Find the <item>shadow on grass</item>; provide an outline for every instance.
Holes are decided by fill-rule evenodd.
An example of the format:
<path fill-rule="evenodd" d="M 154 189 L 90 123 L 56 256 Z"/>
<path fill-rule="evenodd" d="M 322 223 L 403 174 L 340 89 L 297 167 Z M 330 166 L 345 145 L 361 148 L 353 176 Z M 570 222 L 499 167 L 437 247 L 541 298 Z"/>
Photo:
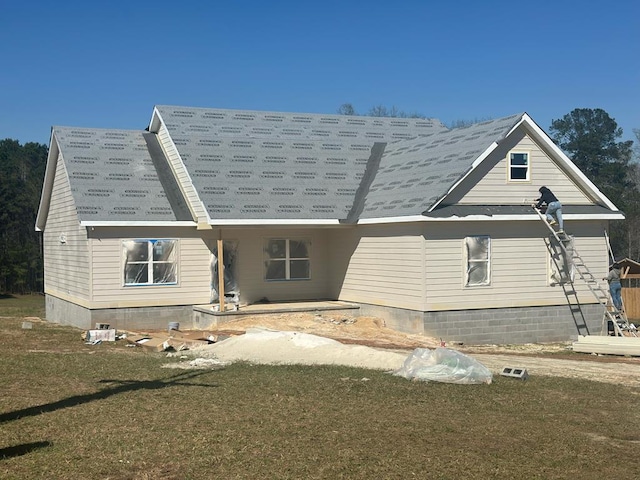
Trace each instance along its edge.
<path fill-rule="evenodd" d="M 0 300 L 4 299 L 17 298 L 14 295 L 10 294 L 0 293 Z"/>
<path fill-rule="evenodd" d="M 166 379 L 160 380 L 137 381 L 103 380 L 99 383 L 120 383 L 120 385 L 90 394 L 78 395 L 47 404 L 26 408 L 12 412 L 0 414 L 0 423 L 11 421 L 26 417 L 33 416 L 66 408 L 80 405 L 94 401 L 104 399 L 121 393 L 139 390 L 155 390 L 178 385 L 185 386 L 192 386 L 215 387 L 218 385 L 191 383 L 186 381 L 207 373 L 211 373 L 211 370 L 194 371 L 180 373 Z"/>
<path fill-rule="evenodd" d="M 24 455 L 33 451 L 37 449 L 48 447 L 52 445 L 52 443 L 48 441 L 43 441 L 37 442 L 28 443 L 0 449 L 0 460 Z"/>

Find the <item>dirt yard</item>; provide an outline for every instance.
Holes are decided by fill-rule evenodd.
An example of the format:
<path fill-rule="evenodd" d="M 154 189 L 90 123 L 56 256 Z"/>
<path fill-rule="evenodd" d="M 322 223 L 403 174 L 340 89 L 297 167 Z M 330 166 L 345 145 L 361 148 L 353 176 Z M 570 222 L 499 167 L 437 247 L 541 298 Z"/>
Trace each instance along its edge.
<path fill-rule="evenodd" d="M 500 373 L 505 366 L 512 367 L 525 368 L 530 376 L 540 375 L 579 378 L 630 386 L 640 387 L 640 357 L 627 357 L 607 355 L 593 355 L 576 353 L 571 350 L 571 342 L 551 344 L 503 345 L 445 345 L 475 358 L 496 374 Z M 312 314 L 304 313 L 249 317 L 228 323 L 211 332 L 219 336 L 240 335 L 250 328 L 259 327 L 281 331 L 295 331 L 330 338 L 346 344 L 355 344 L 395 351 L 407 354 L 417 347 L 434 348 L 440 345 L 440 339 L 426 337 L 421 335 L 406 334 L 386 327 L 381 319 L 368 317 L 352 318 L 327 314 Z"/>

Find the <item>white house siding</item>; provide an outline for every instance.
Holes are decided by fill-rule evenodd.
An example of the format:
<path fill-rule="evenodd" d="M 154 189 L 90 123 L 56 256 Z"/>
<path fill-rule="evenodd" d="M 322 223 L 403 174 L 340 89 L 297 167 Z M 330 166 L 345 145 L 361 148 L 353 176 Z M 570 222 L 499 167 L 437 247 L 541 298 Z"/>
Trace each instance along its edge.
<path fill-rule="evenodd" d="M 519 131 L 514 133 L 514 138 L 497 148 L 470 177 L 461 184 L 458 198 L 452 198 L 447 204 L 454 203 L 476 205 L 492 205 L 527 204 L 539 197 L 538 189 L 544 185 L 551 189 L 562 203 L 578 205 L 594 203 L 570 179 L 564 171 L 552 161 L 549 155 L 527 135 Z M 530 152 L 530 182 L 508 182 L 508 176 L 509 164 L 508 155 L 511 150 Z"/>
<path fill-rule="evenodd" d="M 157 134 L 159 142 L 166 156 L 179 184 L 183 194 L 186 196 L 190 208 L 195 209 L 194 213 L 199 222 L 207 222 L 208 216 L 193 186 L 190 178 L 182 162 L 169 133 L 164 123 L 162 123 Z"/>
<path fill-rule="evenodd" d="M 103 229 L 92 233 L 91 243 L 93 256 L 92 261 L 92 297 L 91 308 L 108 308 L 205 304 L 209 302 L 210 294 L 210 252 L 204 241 L 197 236 L 193 236 L 194 230 L 177 228 L 155 229 Z M 123 264 L 122 239 L 149 239 L 152 238 L 178 239 L 178 285 L 150 286 L 123 286 Z"/>
<path fill-rule="evenodd" d="M 264 298 L 273 301 L 325 299 L 330 297 L 328 282 L 329 263 L 328 258 L 328 244 L 327 237 L 329 230 L 320 228 L 316 229 L 223 229 L 222 239 L 226 240 L 234 240 L 238 242 L 238 255 L 236 261 L 236 275 L 240 291 L 240 300 L 241 304 L 253 303 Z M 271 239 L 304 239 L 310 241 L 310 280 L 276 281 L 265 281 L 265 266 L 264 247 L 266 240 Z M 212 234 L 213 238 L 218 238 L 218 231 L 214 230 Z"/>
<path fill-rule="evenodd" d="M 425 258 L 424 239 L 422 235 L 423 225 L 419 224 L 405 225 L 361 226 L 332 232 L 330 247 L 332 254 L 332 276 L 331 280 L 332 296 L 341 300 L 417 310 L 423 310 L 425 303 Z"/>
<path fill-rule="evenodd" d="M 89 246 L 85 229 L 81 227 L 78 221 L 74 202 L 71 193 L 66 170 L 60 155 L 57 161 L 55 177 L 51 197 L 51 201 L 45 229 L 43 234 L 44 250 L 44 275 L 45 293 L 81 304 L 86 304 L 90 296 Z"/>
<path fill-rule="evenodd" d="M 433 311 L 560 305 L 567 304 L 562 286 L 549 286 L 550 263 L 549 256 L 544 240 L 549 234 L 542 222 L 460 222 L 444 228 L 429 228 L 426 235 L 426 311 Z M 607 251 L 603 234 L 604 224 L 597 222 L 572 222 L 566 229 L 575 237 L 575 246 L 596 278 L 603 278 L 607 269 Z M 486 286 L 464 287 L 464 281 L 466 264 L 464 252 L 464 237 L 488 234 L 491 238 L 491 284 Z M 581 304 L 594 303 L 595 299 L 584 282 L 576 275 L 575 285 Z"/>

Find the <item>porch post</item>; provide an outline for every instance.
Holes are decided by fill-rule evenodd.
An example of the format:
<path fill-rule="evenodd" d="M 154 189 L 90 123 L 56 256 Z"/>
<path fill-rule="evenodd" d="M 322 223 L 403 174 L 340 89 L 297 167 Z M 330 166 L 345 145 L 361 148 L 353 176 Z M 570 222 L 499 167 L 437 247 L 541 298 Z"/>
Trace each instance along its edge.
<path fill-rule="evenodd" d="M 217 239 L 217 250 L 218 276 L 218 280 L 219 308 L 220 312 L 224 312 L 225 307 L 224 296 L 224 280 L 223 243 L 223 239 Z"/>

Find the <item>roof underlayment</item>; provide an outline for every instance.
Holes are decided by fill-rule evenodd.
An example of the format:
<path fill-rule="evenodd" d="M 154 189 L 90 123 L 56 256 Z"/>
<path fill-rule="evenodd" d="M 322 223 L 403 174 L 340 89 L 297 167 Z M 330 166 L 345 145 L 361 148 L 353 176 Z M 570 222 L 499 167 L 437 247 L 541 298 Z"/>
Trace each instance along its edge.
<path fill-rule="evenodd" d="M 86 224 L 119 224 L 196 222 L 185 198 L 185 182 L 192 186 L 213 224 L 226 222 L 269 223 L 314 222 L 355 223 L 397 218 L 458 218 L 470 216 L 521 215 L 532 213 L 523 206 L 448 206 L 438 204 L 455 185 L 471 171 L 486 152 L 505 138 L 527 115 L 520 114 L 450 130 L 437 120 L 228 110 L 166 106 L 156 106 L 149 131 L 54 127 L 52 135 L 65 165 L 73 197 L 80 220 Z M 167 154 L 176 154 L 189 178 L 176 176 Z M 160 145 L 158 131 L 163 124 L 175 152 L 169 152 Z M 604 214 L 612 210 L 596 206 L 583 208 L 575 214 Z"/>

